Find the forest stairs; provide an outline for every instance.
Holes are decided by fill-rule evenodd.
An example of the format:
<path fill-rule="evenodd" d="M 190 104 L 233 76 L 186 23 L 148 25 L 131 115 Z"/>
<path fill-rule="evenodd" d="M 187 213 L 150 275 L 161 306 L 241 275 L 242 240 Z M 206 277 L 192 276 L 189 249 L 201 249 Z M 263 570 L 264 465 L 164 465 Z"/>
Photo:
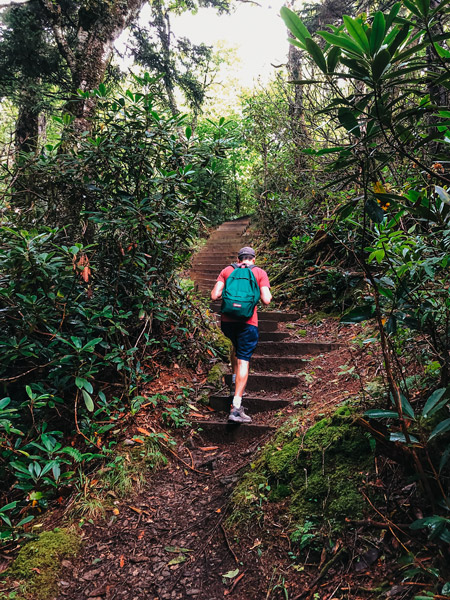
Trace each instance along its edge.
<path fill-rule="evenodd" d="M 253 437 L 267 432 L 272 428 L 261 414 L 280 409 L 292 403 L 292 396 L 288 392 L 301 384 L 301 377 L 294 373 L 301 371 L 306 359 L 312 355 L 322 354 L 336 349 L 340 344 L 293 341 L 289 331 L 278 331 L 280 324 L 296 321 L 300 316 L 296 313 L 258 309 L 259 330 L 259 342 L 250 364 L 250 373 L 243 402 L 244 407 L 254 420 L 252 424 L 227 423 L 227 417 L 230 407 L 230 398 L 228 390 L 231 379 L 231 374 L 225 376 L 225 385 L 223 390 L 210 396 L 210 407 L 216 411 L 209 419 L 196 422 L 204 432 L 216 441 L 223 439 L 233 440 L 244 437 Z M 249 226 L 249 218 L 244 218 L 224 223 L 212 233 L 205 246 L 194 256 L 190 276 L 199 291 L 208 297 L 220 272 L 224 267 L 237 260 L 237 253 L 240 248 L 249 244 L 247 230 Z M 211 303 L 211 307 L 219 316 L 220 302 Z"/>

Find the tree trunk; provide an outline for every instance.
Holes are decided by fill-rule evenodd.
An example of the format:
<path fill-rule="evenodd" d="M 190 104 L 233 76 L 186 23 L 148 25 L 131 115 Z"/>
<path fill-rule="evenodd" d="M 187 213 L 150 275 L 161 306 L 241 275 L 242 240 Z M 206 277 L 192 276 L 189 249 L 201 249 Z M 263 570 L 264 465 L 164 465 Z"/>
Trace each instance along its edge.
<path fill-rule="evenodd" d="M 111 57 L 115 40 L 136 17 L 147 0 L 111 0 L 107 2 L 91 3 L 83 2 L 78 10 L 78 20 L 75 41 L 71 40 L 71 33 L 64 26 L 61 5 L 51 0 L 40 0 L 52 24 L 53 33 L 58 47 L 70 70 L 72 82 L 72 94 L 65 108 L 75 117 L 74 126 L 76 131 L 81 133 L 90 129 L 90 120 L 95 111 L 95 100 L 91 98 L 80 99 L 78 90 L 85 92 L 97 88 L 103 80 L 108 63 Z"/>
<path fill-rule="evenodd" d="M 39 136 L 40 126 L 40 113 L 39 108 L 38 95 L 36 91 L 38 82 L 33 82 L 32 84 L 25 86 L 21 95 L 15 130 L 15 144 L 16 156 L 21 152 L 26 152 L 28 153 L 37 151 Z"/>

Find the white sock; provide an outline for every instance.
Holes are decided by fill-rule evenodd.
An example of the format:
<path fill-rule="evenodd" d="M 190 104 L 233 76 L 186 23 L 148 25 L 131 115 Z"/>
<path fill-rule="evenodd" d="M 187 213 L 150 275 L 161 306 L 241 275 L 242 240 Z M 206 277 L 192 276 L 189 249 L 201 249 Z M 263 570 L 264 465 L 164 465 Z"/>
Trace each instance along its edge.
<path fill-rule="evenodd" d="M 241 406 L 242 397 L 236 396 L 234 396 L 233 401 L 233 407 L 237 409 L 239 409 Z"/>

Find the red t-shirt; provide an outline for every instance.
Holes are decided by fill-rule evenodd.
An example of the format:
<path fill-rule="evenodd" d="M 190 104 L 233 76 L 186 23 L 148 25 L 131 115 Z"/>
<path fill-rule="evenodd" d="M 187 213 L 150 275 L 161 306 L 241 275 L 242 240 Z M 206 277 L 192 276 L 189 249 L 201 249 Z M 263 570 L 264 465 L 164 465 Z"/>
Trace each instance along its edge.
<path fill-rule="evenodd" d="M 270 285 L 267 273 L 262 269 L 258 267 L 254 267 L 252 271 L 258 284 L 260 289 L 262 287 L 266 287 L 270 288 Z M 228 277 L 234 269 L 231 265 L 221 271 L 216 281 L 224 283 Z M 251 325 L 258 326 L 257 306 L 255 308 L 252 317 L 245 322 Z M 222 321 L 227 322 L 242 322 L 242 320 L 232 318 L 226 315 L 222 314 L 221 317 Z"/>

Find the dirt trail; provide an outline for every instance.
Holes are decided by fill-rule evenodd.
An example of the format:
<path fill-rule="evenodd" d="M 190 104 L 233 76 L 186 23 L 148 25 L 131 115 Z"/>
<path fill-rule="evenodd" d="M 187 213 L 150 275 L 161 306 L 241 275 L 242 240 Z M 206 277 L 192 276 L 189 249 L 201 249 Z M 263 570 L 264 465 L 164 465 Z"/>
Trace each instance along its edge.
<path fill-rule="evenodd" d="M 65 562 L 58 599 L 79 600 L 83 598 L 143 600 L 176 599 L 218 600 L 228 596 L 236 600 L 258 600 L 266 597 L 272 571 L 262 562 L 257 561 L 255 552 L 227 538 L 222 525 L 230 510 L 229 499 L 235 483 L 274 429 L 292 413 L 310 404 L 306 421 L 314 420 L 315 414 L 338 401 L 337 366 L 351 360 L 346 348 L 336 343 L 337 328 L 331 334 L 327 326 L 311 327 L 296 314 L 268 311 L 260 313 L 260 344 L 255 355 L 244 404 L 255 421 L 250 425 L 229 425 L 226 421 L 229 399 L 225 391 L 211 395 L 210 404 L 216 412 L 205 410 L 187 439 L 180 440 L 176 452 L 181 460 L 174 459 L 167 467 L 150 478 L 139 494 L 118 504 L 119 513 L 107 522 L 99 522 L 84 528 L 85 543 L 82 555 L 72 563 Z M 246 236 L 248 221 L 240 220 L 222 225 L 211 237 L 206 246 L 193 260 L 192 276 L 201 291 L 209 292 L 220 269 L 236 256 L 237 250 L 248 243 Z M 242 577 L 227 579 L 222 576 L 238 568 Z M 314 359 L 314 374 L 305 377 Z M 350 393 L 354 382 L 346 381 Z M 301 329 L 302 339 L 294 334 Z"/>

